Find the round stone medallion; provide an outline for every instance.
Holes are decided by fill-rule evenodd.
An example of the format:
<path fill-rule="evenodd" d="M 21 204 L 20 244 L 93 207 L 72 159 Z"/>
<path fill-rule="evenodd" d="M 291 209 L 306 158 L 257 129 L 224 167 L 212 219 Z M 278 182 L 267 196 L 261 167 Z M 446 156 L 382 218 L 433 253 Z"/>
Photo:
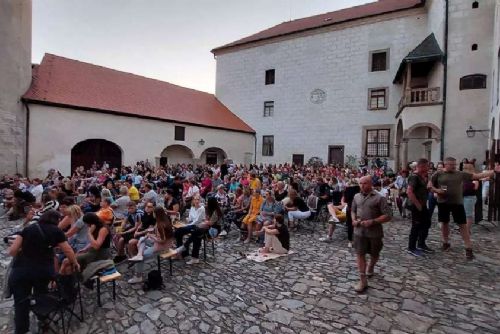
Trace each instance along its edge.
<path fill-rule="evenodd" d="M 324 90 L 320 89 L 316 89 L 312 91 L 310 95 L 310 101 L 315 104 L 319 104 L 323 103 L 326 99 L 326 93 Z"/>

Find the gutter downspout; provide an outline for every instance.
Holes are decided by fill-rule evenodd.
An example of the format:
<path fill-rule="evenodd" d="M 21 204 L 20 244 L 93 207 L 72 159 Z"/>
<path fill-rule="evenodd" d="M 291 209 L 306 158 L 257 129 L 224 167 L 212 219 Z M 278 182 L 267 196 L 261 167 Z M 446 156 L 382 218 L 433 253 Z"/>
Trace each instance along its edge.
<path fill-rule="evenodd" d="M 449 0 L 445 0 L 445 21 L 444 44 L 444 58 L 443 62 L 444 66 L 443 77 L 444 75 L 443 82 L 443 104 L 442 113 L 441 132 L 440 155 L 440 160 L 444 160 L 444 156 L 445 142 L 444 144 L 445 136 L 445 128 L 447 105 L 447 80 L 448 66 L 447 62 L 448 54 L 448 45 L 449 23 Z"/>
<path fill-rule="evenodd" d="M 28 177 L 29 165 L 28 167 L 29 155 L 29 148 L 30 128 L 30 109 L 28 103 L 23 103 L 26 107 L 27 111 L 26 118 L 26 132 L 25 161 L 25 177 Z"/>
<path fill-rule="evenodd" d="M 254 164 L 256 164 L 257 148 L 257 137 L 255 132 L 254 134 Z"/>

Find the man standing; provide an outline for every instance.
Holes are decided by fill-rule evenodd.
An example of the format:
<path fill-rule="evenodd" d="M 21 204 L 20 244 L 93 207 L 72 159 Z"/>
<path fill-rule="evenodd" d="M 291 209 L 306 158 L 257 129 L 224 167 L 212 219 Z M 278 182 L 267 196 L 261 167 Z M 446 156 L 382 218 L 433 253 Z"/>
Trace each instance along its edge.
<path fill-rule="evenodd" d="M 356 293 L 363 293 L 368 287 L 367 275 L 372 278 L 374 272 L 374 268 L 379 258 L 383 245 L 383 231 L 382 224 L 390 221 L 391 215 L 387 205 L 386 199 L 379 194 L 374 190 L 371 176 L 365 176 L 360 179 L 359 184 L 362 192 L 355 194 L 352 205 L 352 222 L 354 229 L 354 246 L 357 256 L 357 264 L 360 277 L 360 281 L 355 287 Z M 366 254 L 370 254 L 370 262 L 367 268 Z"/>
<path fill-rule="evenodd" d="M 426 241 L 431 223 L 431 216 L 427 206 L 428 190 L 427 186 L 428 182 L 429 163 L 427 159 L 421 159 L 416 162 L 416 168 L 415 173 L 411 174 L 408 179 L 408 191 L 407 191 L 410 209 L 412 213 L 412 225 L 409 237 L 408 249 L 407 252 L 412 255 L 418 257 L 423 256 L 423 252 L 428 253 L 433 253 L 433 250 L 426 245 Z"/>
<path fill-rule="evenodd" d="M 441 224 L 442 239 L 443 243 L 442 250 L 446 251 L 450 249 L 449 236 L 449 230 L 450 212 L 453 217 L 454 222 L 459 225 L 460 232 L 466 248 L 466 258 L 470 260 L 474 259 L 469 231 L 466 225 L 466 216 L 463 201 L 463 181 L 479 180 L 483 178 L 488 178 L 494 175 L 495 172 L 500 172 L 500 165 L 493 170 L 472 174 L 456 170 L 457 163 L 455 158 L 449 157 L 444 160 L 444 170 L 440 172 L 436 172 L 432 177 L 430 185 L 430 190 L 438 195 L 438 219 Z"/>

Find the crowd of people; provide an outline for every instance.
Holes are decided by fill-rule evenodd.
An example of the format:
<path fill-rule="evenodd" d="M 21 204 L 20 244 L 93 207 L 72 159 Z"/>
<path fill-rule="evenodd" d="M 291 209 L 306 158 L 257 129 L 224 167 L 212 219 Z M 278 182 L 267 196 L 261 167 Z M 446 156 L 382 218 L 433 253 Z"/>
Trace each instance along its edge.
<path fill-rule="evenodd" d="M 391 220 L 394 211 L 404 218 L 411 218 L 407 252 L 418 257 L 435 252 L 426 243 L 434 209 L 438 206 L 438 220 L 441 224 L 443 252 L 449 249 L 450 213 L 458 226 L 465 245 L 467 259 L 473 258 L 470 234 L 476 197 L 480 205 L 487 199 L 483 195 L 484 184 L 500 167 L 478 173 L 475 169 L 487 169 L 465 160 L 459 166 L 454 158 L 449 158 L 435 165 L 422 158 L 396 174 L 384 166 L 359 167 L 311 165 L 237 165 L 226 162 L 214 166 L 184 164 L 154 167 L 147 160 L 130 167 L 112 168 L 105 162 L 99 167 L 96 162 L 91 168 L 78 167 L 69 177 L 51 169 L 45 179 L 4 176 L 0 181 L 1 194 L 6 218 L 23 221 L 18 233 L 5 238 L 11 244 L 9 252 L 14 258 L 8 285 L 14 296 L 16 333 L 27 333 L 29 305 L 27 299 L 33 290 L 43 290 L 55 274 L 66 275 L 81 271 L 97 261 L 112 259 L 116 265 L 128 261 L 135 264 L 135 276 L 128 281 L 132 284 L 143 282 L 144 261 L 161 252 L 172 250 L 177 258 L 186 258 L 186 264 L 198 264 L 203 238 L 230 237 L 233 229 L 242 243 L 256 243 L 260 245 L 259 252 L 285 254 L 291 249 L 290 234 L 300 229 L 304 222 L 324 220 L 329 229 L 321 242 L 332 242 L 337 222 L 345 222 L 347 233 L 347 246 L 355 249 L 360 280 L 355 289 L 359 294 L 366 290 L 383 246 L 383 224 Z M 482 189 L 477 181 L 483 181 Z"/>

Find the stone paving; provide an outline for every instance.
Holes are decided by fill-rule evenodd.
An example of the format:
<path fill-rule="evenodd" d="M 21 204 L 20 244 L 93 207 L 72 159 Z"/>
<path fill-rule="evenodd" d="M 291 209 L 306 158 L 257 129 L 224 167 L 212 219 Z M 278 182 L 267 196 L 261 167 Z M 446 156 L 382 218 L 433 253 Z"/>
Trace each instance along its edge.
<path fill-rule="evenodd" d="M 161 291 L 143 292 L 140 286 L 125 283 L 132 273 L 124 268 L 119 269 L 124 275 L 117 288 L 118 294 L 116 302 L 112 302 L 109 289 L 103 288 L 103 308 L 97 308 L 95 292 L 83 288 L 86 319 L 84 323 L 73 322 L 72 333 L 127 333 L 302 333 L 500 333 L 500 227 L 473 226 L 473 236 L 476 259 L 470 262 L 465 259 L 464 249 L 457 231 L 453 231 L 451 251 L 444 253 L 440 251 L 425 258 L 416 258 L 404 253 L 410 222 L 397 219 L 386 225 L 385 247 L 375 277 L 370 280 L 370 288 L 365 295 L 357 295 L 351 288 L 358 278 L 352 249 L 346 247 L 345 232 L 342 227 L 338 227 L 333 243 L 327 244 L 315 241 L 326 231 L 321 228 L 313 235 L 306 231 L 292 235 L 292 246 L 296 254 L 261 264 L 248 261 L 239 254 L 255 249 L 255 245 L 243 245 L 235 241 L 236 235 L 230 234 L 228 239 L 218 241 L 215 259 L 210 255 L 207 263 L 187 267 L 183 262 L 174 262 L 174 277 L 168 277 L 168 263 L 164 263 L 165 288 Z M 0 333 L 12 333 L 12 301 L 0 301 Z M 432 226 L 429 246 L 439 248 L 439 235 L 437 226 Z M 2 244 L 0 262 L 2 274 L 8 261 Z M 13 224 L 1 221 L 2 233 L 6 233 Z"/>

